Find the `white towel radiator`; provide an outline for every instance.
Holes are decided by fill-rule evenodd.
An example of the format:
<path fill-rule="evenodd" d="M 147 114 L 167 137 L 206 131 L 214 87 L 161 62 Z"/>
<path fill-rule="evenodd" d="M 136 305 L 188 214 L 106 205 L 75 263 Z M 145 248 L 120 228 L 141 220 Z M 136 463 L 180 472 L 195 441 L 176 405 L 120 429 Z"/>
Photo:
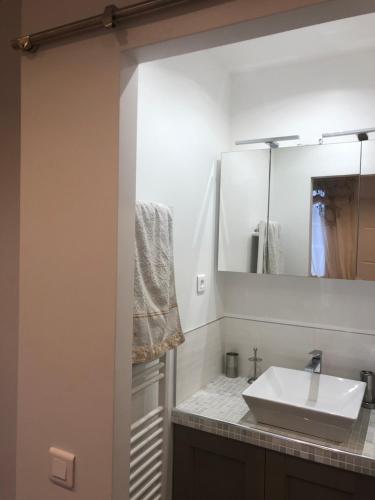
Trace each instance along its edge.
<path fill-rule="evenodd" d="M 169 493 L 168 465 L 169 453 L 170 401 L 172 378 L 168 375 L 172 373 L 170 366 L 172 356 L 166 354 L 157 361 L 133 366 L 132 395 L 132 421 L 130 439 L 130 477 L 129 500 L 167 500 Z"/>

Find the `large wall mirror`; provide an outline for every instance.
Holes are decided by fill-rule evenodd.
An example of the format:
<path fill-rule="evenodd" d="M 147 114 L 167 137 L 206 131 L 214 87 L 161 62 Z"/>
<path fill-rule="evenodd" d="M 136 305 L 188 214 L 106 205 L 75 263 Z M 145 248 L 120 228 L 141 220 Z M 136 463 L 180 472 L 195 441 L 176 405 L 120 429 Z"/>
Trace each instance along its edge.
<path fill-rule="evenodd" d="M 236 152 L 223 154 L 221 172 L 221 189 L 219 231 L 219 270 L 268 274 L 280 274 L 321 278 L 375 280 L 375 141 L 364 141 L 307 146 L 286 147 Z"/>

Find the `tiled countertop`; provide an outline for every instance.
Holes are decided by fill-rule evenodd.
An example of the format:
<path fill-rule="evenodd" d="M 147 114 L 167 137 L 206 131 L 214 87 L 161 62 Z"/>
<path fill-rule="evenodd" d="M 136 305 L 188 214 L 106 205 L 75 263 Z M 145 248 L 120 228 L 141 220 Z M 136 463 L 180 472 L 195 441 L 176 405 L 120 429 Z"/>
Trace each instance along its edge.
<path fill-rule="evenodd" d="M 259 446 L 298 457 L 375 477 L 375 411 L 362 409 L 348 441 L 340 444 L 262 424 L 258 424 L 241 395 L 248 386 L 246 379 L 241 377 L 234 379 L 230 379 L 224 376 L 219 377 L 172 410 L 172 421 L 178 424 Z"/>

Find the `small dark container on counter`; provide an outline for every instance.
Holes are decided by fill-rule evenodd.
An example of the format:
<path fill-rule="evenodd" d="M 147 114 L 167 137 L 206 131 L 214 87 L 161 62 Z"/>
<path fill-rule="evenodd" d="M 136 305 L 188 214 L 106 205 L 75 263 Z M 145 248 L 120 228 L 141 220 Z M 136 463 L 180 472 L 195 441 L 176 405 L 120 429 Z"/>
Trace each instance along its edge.
<path fill-rule="evenodd" d="M 375 374 L 371 371 L 362 370 L 361 373 L 361 381 L 366 382 L 366 388 L 363 400 L 362 406 L 365 408 L 375 409 Z"/>
<path fill-rule="evenodd" d="M 225 358 L 225 375 L 230 378 L 237 378 L 238 376 L 238 353 L 234 352 L 227 352 Z"/>

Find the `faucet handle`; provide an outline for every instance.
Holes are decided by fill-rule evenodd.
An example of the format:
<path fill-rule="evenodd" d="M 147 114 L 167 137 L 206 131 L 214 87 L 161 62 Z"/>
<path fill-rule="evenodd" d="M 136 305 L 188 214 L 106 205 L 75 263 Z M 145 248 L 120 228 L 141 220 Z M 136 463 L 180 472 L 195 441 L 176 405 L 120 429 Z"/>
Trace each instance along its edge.
<path fill-rule="evenodd" d="M 311 355 L 315 358 L 321 358 L 323 353 L 323 352 L 324 351 L 315 349 L 308 353 Z"/>

